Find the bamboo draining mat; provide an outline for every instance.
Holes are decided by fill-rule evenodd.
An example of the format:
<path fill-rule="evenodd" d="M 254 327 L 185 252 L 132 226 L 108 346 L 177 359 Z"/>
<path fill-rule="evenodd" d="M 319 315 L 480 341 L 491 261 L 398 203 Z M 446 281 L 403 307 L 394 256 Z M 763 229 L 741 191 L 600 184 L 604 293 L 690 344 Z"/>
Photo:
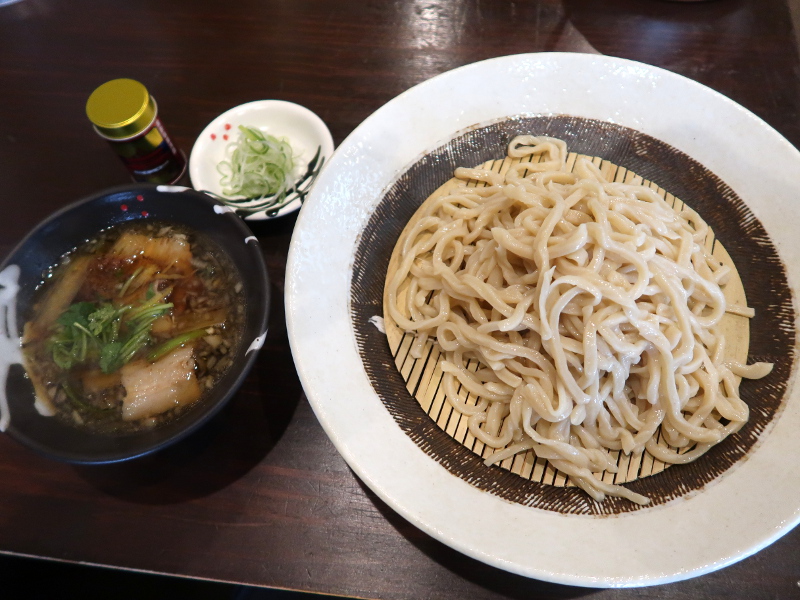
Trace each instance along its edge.
<path fill-rule="evenodd" d="M 468 418 L 455 411 L 447 400 L 441 387 L 442 373 L 440 365 L 442 359 L 436 340 L 427 340 L 421 359 L 414 359 L 409 353 L 415 336 L 401 330 L 384 309 L 384 321 L 388 342 L 397 367 L 406 383 L 407 389 L 436 424 L 453 439 L 481 457 L 486 458 L 495 451 L 475 438 L 468 430 Z M 568 477 L 530 450 L 506 459 L 496 465 L 531 481 L 562 487 L 573 486 Z M 594 474 L 599 479 L 610 483 L 621 484 L 659 473 L 671 465 L 656 459 L 646 451 L 638 456 L 612 450 L 611 455 L 618 467 L 618 473 L 603 472 Z M 677 210 L 687 216 L 696 214 L 692 209 L 653 182 L 643 179 L 629 170 L 597 157 L 588 157 L 608 181 L 647 185 Z M 727 313 L 719 326 L 726 338 L 726 357 L 744 363 L 747 358 L 749 342 L 749 319 Z M 746 305 L 744 289 L 738 273 L 729 255 L 720 242 L 710 232 L 705 242 L 715 258 L 731 268 L 731 276 L 723 291 L 729 304 Z M 504 174 L 512 164 L 521 160 L 505 158 L 487 162 L 479 167 Z M 434 192 L 426 203 L 447 193 L 458 181 L 451 179 Z M 387 280 L 396 270 L 398 248 L 396 246 L 389 265 Z M 567 168 L 571 172 L 580 154 L 568 153 Z M 407 283 L 400 286 L 398 304 L 402 307 Z M 480 399 L 470 395 L 467 402 L 474 405 Z M 470 369 L 478 370 L 477 360 L 470 361 Z M 416 220 L 416 214 L 405 228 L 410 228 Z M 659 444 L 666 445 L 659 434 Z M 472 186 L 486 184 L 470 182 Z"/>

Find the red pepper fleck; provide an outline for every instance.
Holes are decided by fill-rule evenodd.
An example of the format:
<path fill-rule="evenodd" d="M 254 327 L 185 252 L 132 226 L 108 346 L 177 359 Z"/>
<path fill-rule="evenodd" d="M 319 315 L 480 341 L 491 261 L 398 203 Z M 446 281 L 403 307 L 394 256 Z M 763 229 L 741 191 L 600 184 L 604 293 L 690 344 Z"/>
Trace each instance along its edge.
<path fill-rule="evenodd" d="M 224 134 L 223 137 L 224 140 L 228 140 L 229 138 L 230 137 L 226 134 Z"/>
<path fill-rule="evenodd" d="M 140 202 L 144 200 L 144 197 L 141 195 L 137 195 L 136 197 L 137 201 L 141 201 Z"/>
<path fill-rule="evenodd" d="M 122 211 L 126 211 L 128 210 L 128 206 L 126 204 L 122 204 L 120 207 Z"/>
<path fill-rule="evenodd" d="M 144 217 L 147 217 L 149 213 L 147 212 L 149 211 L 141 211 L 141 215 Z"/>
<path fill-rule="evenodd" d="M 217 135 L 213 133 L 212 132 L 210 136 L 212 140 L 215 140 L 217 136 L 215 136 Z"/>
<path fill-rule="evenodd" d="M 226 123 L 224 127 L 226 131 L 231 129 L 231 125 Z"/>

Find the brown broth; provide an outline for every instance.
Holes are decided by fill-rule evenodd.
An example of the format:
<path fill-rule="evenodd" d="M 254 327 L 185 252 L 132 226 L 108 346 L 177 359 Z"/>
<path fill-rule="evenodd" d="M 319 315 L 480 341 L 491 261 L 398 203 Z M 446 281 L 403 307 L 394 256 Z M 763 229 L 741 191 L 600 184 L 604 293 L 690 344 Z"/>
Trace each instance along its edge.
<path fill-rule="evenodd" d="M 23 344 L 26 369 L 40 398 L 53 407 L 56 417 L 72 425 L 105 434 L 127 434 L 159 426 L 203 401 L 229 367 L 240 342 L 246 306 L 240 274 L 225 253 L 212 240 L 183 226 L 156 221 L 141 221 L 109 228 L 63 257 L 47 274 L 35 295 L 32 314 L 26 323 Z M 161 396 L 170 408 L 134 419 L 135 410 L 125 406 L 129 392 L 122 383 L 126 381 L 133 391 L 150 384 L 147 368 L 168 362 L 147 355 L 188 331 L 196 337 L 163 355 L 170 356 L 191 344 L 191 358 L 180 364 L 187 368 L 192 391 L 185 403 L 177 406 L 161 385 Z M 127 311 L 118 316 L 118 344 L 111 349 L 122 351 L 138 329 L 133 315 L 154 303 L 159 313 L 147 327 L 146 341 L 121 367 L 118 360 L 102 359 L 105 344 L 55 319 L 80 302 L 90 319 L 61 319 L 93 327 L 91 319 L 101 314 L 98 309 Z M 85 356 L 79 351 L 84 345 L 73 341 L 89 339 Z M 112 318 L 99 335 L 110 335 Z M 68 367 L 63 362 L 76 361 L 75 356 L 83 356 L 83 360 Z"/>

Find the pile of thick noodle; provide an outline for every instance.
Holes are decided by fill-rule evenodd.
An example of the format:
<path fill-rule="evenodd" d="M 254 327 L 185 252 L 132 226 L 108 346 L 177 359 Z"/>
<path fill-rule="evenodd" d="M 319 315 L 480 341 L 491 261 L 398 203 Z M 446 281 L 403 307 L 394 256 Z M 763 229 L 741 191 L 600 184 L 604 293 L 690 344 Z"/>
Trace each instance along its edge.
<path fill-rule="evenodd" d="M 495 451 L 486 461 L 493 464 L 530 448 L 600 502 L 608 493 L 645 505 L 650 500 L 623 487 L 600 481 L 593 473 L 618 471 L 608 451 L 647 452 L 665 463 L 689 463 L 745 424 L 749 410 L 738 394 L 738 377 L 759 378 L 770 372 L 772 364 L 762 363 L 747 366 L 724 359 L 725 340 L 714 331 L 726 312 L 753 317 L 751 308 L 727 305 L 722 291 L 730 272 L 704 247 L 709 228 L 693 211 L 677 212 L 647 186 L 607 182 L 593 163 L 579 158 L 571 173 L 566 170 L 567 144 L 553 138 L 518 136 L 509 144 L 508 157 L 522 159 L 503 176 L 487 170 L 460 168 L 454 173 L 463 184 L 424 206 L 401 237 L 398 268 L 387 282 L 386 311 L 402 330 L 417 334 L 413 352 L 419 354 L 427 338 L 434 337 L 443 353 L 443 389 L 454 408 L 469 418 L 469 432 Z M 398 289 L 408 279 L 404 303 Z M 477 404 L 466 402 L 466 394 L 479 397 Z M 659 432 L 669 447 L 656 443 Z M 466 184 L 484 181 L 485 187 Z"/>

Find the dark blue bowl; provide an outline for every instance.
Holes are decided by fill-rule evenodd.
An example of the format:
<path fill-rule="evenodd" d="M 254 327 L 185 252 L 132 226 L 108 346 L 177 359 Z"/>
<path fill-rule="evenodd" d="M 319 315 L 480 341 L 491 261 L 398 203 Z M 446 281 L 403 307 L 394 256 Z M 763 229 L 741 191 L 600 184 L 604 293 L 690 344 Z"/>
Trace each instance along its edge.
<path fill-rule="evenodd" d="M 48 457 L 75 463 L 108 463 L 126 460 L 158 450 L 181 439 L 197 429 L 219 411 L 240 386 L 252 366 L 266 334 L 270 295 L 268 276 L 258 242 L 244 222 L 217 200 L 188 188 L 138 184 L 114 188 L 89 197 L 64 208 L 43 221 L 19 244 L 0 266 L 0 299 L 11 294 L 17 273 L 16 315 L 0 305 L 0 353 L 7 355 L 0 362 L 0 386 L 7 363 L 11 362 L 6 381 L 7 407 L 3 412 L 9 419 L 5 432 L 21 443 Z M 210 393 L 176 418 L 152 430 L 131 434 L 110 436 L 78 429 L 54 417 L 44 417 L 34 408 L 35 394 L 21 364 L 13 362 L 15 338 L 21 337 L 22 327 L 28 317 L 34 292 L 47 270 L 59 261 L 62 255 L 110 226 L 138 219 L 152 219 L 185 225 L 209 237 L 221 247 L 240 271 L 246 300 L 244 331 L 232 365 Z M 17 328 L 7 337 L 3 332 Z"/>

